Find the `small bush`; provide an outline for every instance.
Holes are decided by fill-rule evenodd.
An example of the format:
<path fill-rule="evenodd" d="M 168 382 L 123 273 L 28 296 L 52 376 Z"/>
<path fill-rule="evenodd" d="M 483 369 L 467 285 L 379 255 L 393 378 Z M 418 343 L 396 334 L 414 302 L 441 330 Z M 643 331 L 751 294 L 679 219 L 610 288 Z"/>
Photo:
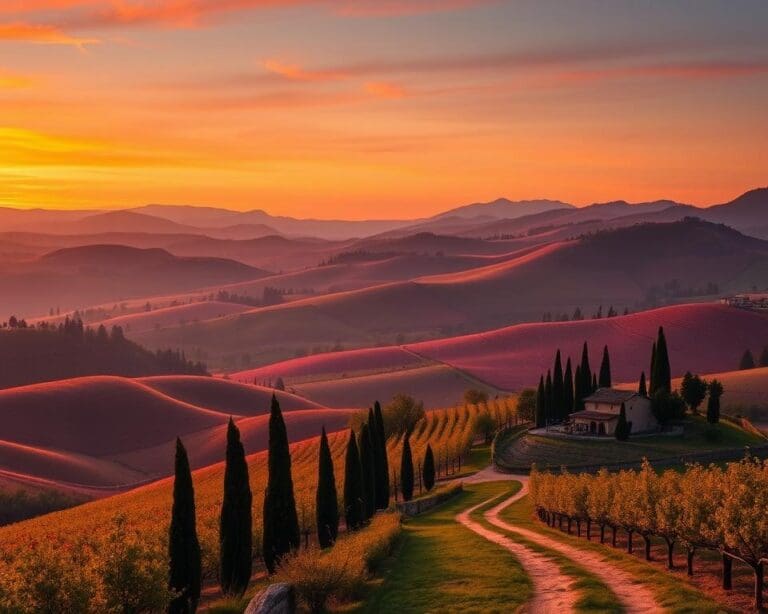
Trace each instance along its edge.
<path fill-rule="evenodd" d="M 395 513 L 376 514 L 366 529 L 353 533 L 348 533 L 339 538 L 333 548 L 323 551 L 318 548 L 311 548 L 284 558 L 280 565 L 277 580 L 293 584 L 299 598 L 311 612 L 322 612 L 331 600 L 346 601 L 361 597 L 365 580 L 376 570 L 391 552 L 401 528 L 400 515 Z"/>

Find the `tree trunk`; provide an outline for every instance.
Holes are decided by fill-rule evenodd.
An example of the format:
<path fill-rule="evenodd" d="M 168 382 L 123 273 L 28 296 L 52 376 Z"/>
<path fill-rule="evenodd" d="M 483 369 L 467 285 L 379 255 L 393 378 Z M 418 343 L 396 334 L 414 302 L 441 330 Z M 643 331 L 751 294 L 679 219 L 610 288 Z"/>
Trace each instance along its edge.
<path fill-rule="evenodd" d="M 687 550 L 687 572 L 688 576 L 693 576 L 693 563 L 695 551 L 694 547 Z"/>
<path fill-rule="evenodd" d="M 579 519 L 576 520 L 577 530 L 577 537 L 580 537 L 581 535 L 581 520 Z"/>
<path fill-rule="evenodd" d="M 668 539 L 666 540 L 668 549 L 667 564 L 669 570 L 674 569 L 673 552 L 675 542 Z"/>
<path fill-rule="evenodd" d="M 633 531 L 629 530 L 627 530 L 627 552 L 630 554 L 634 553 L 633 552 Z"/>
<path fill-rule="evenodd" d="M 643 535 L 645 550 L 645 560 L 650 562 L 651 558 L 651 540 L 650 535 L 644 534 Z"/>
<path fill-rule="evenodd" d="M 612 529 L 612 546 L 615 547 L 616 547 L 616 533 L 617 531 L 616 526 L 613 526 Z"/>
<path fill-rule="evenodd" d="M 605 539 L 605 525 L 601 523 L 600 528 L 600 543 L 604 545 Z"/>
<path fill-rule="evenodd" d="M 759 563 L 753 568 L 755 577 L 754 582 L 754 606 L 756 610 L 761 611 L 763 604 L 763 596 L 764 574 L 763 563 Z"/>
<path fill-rule="evenodd" d="M 723 578 L 722 588 L 725 590 L 732 590 L 732 559 L 728 555 L 724 554 L 722 556 Z"/>
<path fill-rule="evenodd" d="M 572 519 L 569 517 L 568 516 L 567 523 L 567 533 L 570 534 L 571 532 L 572 523 Z"/>
<path fill-rule="evenodd" d="M 591 539 L 591 520 L 587 519 L 586 533 L 586 537 L 588 541 Z"/>

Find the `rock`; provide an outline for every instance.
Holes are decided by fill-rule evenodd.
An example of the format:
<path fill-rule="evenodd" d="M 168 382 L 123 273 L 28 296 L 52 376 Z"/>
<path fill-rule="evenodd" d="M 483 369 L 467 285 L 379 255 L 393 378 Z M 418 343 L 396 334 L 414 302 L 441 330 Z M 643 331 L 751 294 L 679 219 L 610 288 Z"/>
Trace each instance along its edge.
<path fill-rule="evenodd" d="M 276 583 L 269 586 L 255 595 L 246 608 L 244 614 L 295 614 L 296 610 L 296 602 L 295 589 L 291 584 L 285 583 Z"/>

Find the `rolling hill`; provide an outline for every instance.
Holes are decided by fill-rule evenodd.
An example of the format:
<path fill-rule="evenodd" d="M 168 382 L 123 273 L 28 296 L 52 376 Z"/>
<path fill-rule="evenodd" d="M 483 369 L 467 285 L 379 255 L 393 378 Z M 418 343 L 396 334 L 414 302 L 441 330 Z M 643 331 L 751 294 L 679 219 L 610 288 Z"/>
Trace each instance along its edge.
<path fill-rule="evenodd" d="M 551 367 L 556 350 L 561 349 L 565 358 L 580 359 L 583 342 L 588 341 L 593 366 L 597 366 L 603 346 L 609 345 L 614 381 L 635 381 L 643 370 L 649 371 L 650 349 L 659 326 L 665 327 L 673 373 L 680 376 L 687 370 L 704 373 L 728 370 L 736 364 L 745 348 L 768 343 L 768 316 L 712 303 L 702 303 L 668 307 L 617 317 L 582 321 L 522 324 L 481 333 L 396 347 L 373 348 L 360 355 L 360 351 L 341 352 L 291 360 L 245 372 L 244 377 L 264 380 L 283 376 L 287 386 L 318 400 L 324 399 L 331 405 L 346 385 L 362 398 L 386 398 L 407 388 L 409 377 L 417 378 L 426 398 L 438 393 L 444 386 L 445 371 L 424 369 L 426 365 L 442 365 L 476 379 L 495 389 L 512 392 L 536 384 L 541 374 Z M 238 380 L 242 374 L 235 373 L 231 376 Z"/>
<path fill-rule="evenodd" d="M 31 316 L 46 314 L 52 306 L 66 310 L 100 303 L 175 291 L 179 291 L 264 277 L 266 272 L 233 260 L 203 257 L 179 257 L 161 249 L 140 249 L 117 245 L 91 245 L 57 250 L 29 262 L 0 268 L 0 285 L 4 290 L 0 299 L 0 312 Z"/>
<path fill-rule="evenodd" d="M 255 365 L 338 347 L 359 347 L 408 342 L 491 329 L 521 322 L 540 321 L 544 313 L 570 316 L 578 306 L 589 318 L 602 305 L 605 313 L 611 304 L 620 312 L 627 308 L 633 311 L 670 303 L 710 300 L 719 295 L 763 286 L 768 278 L 768 242 L 747 237 L 727 227 L 692 219 L 666 224 L 645 224 L 589 235 L 577 240 L 555 243 L 510 254 L 507 259 L 463 271 L 437 275 L 300 300 L 201 323 L 139 334 L 136 339 L 148 346 L 182 347 L 192 356 L 200 348 L 207 348 L 209 364 L 233 370 L 242 354 L 248 351 Z"/>
<path fill-rule="evenodd" d="M 77 322 L 69 321 L 53 327 L 29 328 L 0 328 L 0 389 L 55 380 L 94 375 L 148 376 L 152 375 L 179 374 L 206 375 L 204 365 L 192 363 L 174 352 L 151 352 L 126 338 L 114 330 L 83 329 Z"/>
<path fill-rule="evenodd" d="M 270 399 L 276 393 L 284 412 L 290 440 L 296 441 L 317 435 L 324 424 L 330 432 L 345 428 L 352 409 L 329 409 L 290 393 L 213 378 L 175 376 L 132 379 L 108 376 L 71 379 L 9 389 L 0 391 L 0 420 L 3 425 L 3 436 L 0 440 L 0 479 L 6 482 L 93 496 L 103 496 L 167 476 L 173 470 L 173 447 L 177 436 L 183 437 L 195 469 L 219 462 L 224 451 L 226 423 L 231 415 L 242 429 L 244 443 L 249 452 L 257 452 L 266 448 Z"/>

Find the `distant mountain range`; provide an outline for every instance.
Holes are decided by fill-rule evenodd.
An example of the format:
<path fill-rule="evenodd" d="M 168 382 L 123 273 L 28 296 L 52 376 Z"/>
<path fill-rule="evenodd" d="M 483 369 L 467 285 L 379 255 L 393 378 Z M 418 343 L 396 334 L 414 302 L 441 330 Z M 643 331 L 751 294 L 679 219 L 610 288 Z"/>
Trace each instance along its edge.
<path fill-rule="evenodd" d="M 589 231 L 599 225 L 613 227 L 648 221 L 674 221 L 690 216 L 728 225 L 753 236 L 768 238 L 768 187 L 750 191 L 729 202 L 705 208 L 666 200 L 638 203 L 616 201 L 579 207 L 556 200 L 534 200 L 512 201 L 502 198 L 486 203 L 474 203 L 451 209 L 428 218 L 405 220 L 339 220 L 305 219 L 272 215 L 262 210 L 236 211 L 222 208 L 154 204 L 118 211 L 77 211 L 0 209 L 0 232 L 22 231 L 56 235 L 77 235 L 116 232 L 126 233 L 203 235 L 221 240 L 244 240 L 279 234 L 288 237 L 310 237 L 330 241 L 341 241 L 372 236 L 402 236 L 423 232 L 485 238 L 494 236 L 527 234 L 539 230 L 590 225 Z"/>

